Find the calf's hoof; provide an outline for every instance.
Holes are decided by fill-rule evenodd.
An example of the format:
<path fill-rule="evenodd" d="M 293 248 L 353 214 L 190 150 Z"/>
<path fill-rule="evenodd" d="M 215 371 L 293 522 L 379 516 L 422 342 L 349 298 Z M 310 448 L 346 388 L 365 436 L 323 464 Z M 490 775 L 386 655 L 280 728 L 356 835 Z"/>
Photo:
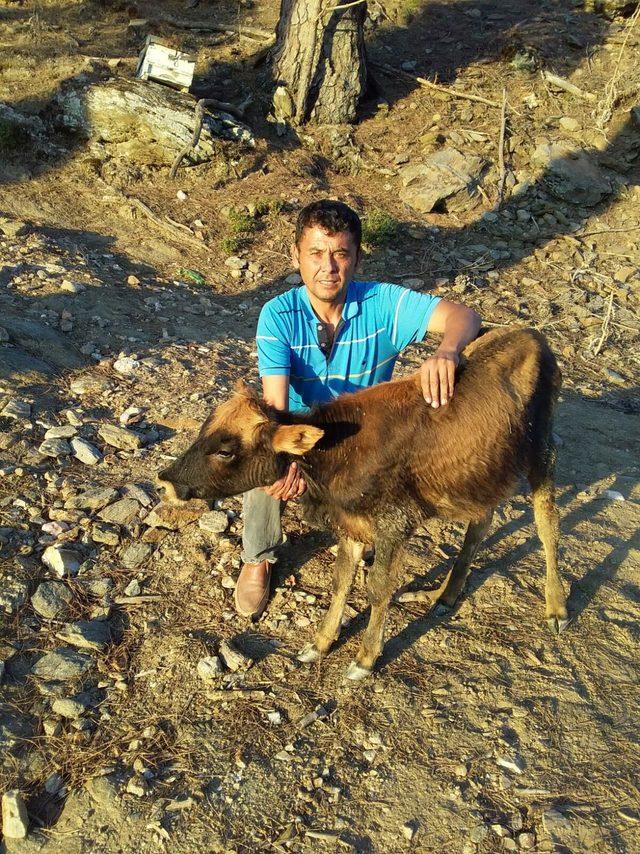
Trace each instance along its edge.
<path fill-rule="evenodd" d="M 321 653 L 313 643 L 310 643 L 301 650 L 296 657 L 299 662 L 306 663 L 313 663 L 321 658 Z"/>
<path fill-rule="evenodd" d="M 564 618 L 552 617 L 547 619 L 547 624 L 549 628 L 553 634 L 560 635 L 566 628 L 570 622 L 570 618 L 568 617 Z"/>
<path fill-rule="evenodd" d="M 359 681 L 365 678 L 371 674 L 372 670 L 357 663 L 357 661 L 352 661 L 347 669 L 345 674 L 346 678 L 352 681 Z"/>

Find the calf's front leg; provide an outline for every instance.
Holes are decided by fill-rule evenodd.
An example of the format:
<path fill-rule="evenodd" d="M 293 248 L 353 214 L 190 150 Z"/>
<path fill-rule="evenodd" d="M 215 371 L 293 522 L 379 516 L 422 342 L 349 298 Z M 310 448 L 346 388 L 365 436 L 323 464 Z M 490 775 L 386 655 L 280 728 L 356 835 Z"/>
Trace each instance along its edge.
<path fill-rule="evenodd" d="M 360 680 L 370 674 L 377 659 L 382 652 L 385 620 L 391 598 L 397 587 L 402 565 L 402 551 L 397 542 L 383 541 L 377 540 L 374 564 L 368 574 L 367 583 L 367 591 L 371 610 L 369 622 L 363 636 L 360 648 L 355 660 L 350 664 L 346 672 L 346 678 L 355 681 Z"/>
<path fill-rule="evenodd" d="M 333 571 L 333 595 L 329 609 L 316 635 L 315 641 L 303 648 L 297 657 L 300 662 L 307 663 L 315 661 L 326 654 L 339 635 L 346 600 L 352 585 L 356 568 L 362 556 L 364 548 L 364 544 L 342 537 L 339 542 L 337 555 Z"/>

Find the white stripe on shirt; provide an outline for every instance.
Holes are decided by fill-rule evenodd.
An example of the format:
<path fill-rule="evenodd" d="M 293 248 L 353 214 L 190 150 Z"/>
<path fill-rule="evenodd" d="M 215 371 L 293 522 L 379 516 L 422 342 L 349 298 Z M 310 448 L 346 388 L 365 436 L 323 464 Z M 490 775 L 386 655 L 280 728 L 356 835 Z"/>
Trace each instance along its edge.
<path fill-rule="evenodd" d="M 398 321 L 399 312 L 401 304 L 403 300 L 407 295 L 410 291 L 406 289 L 399 299 L 397 305 L 394 319 L 393 332 L 392 330 L 391 340 L 393 345 L 397 350 L 396 340 L 396 336 Z"/>
<path fill-rule="evenodd" d="M 394 355 L 378 363 L 370 369 L 357 373 L 351 373 L 347 376 L 341 375 L 329 375 L 325 378 L 316 376 L 310 377 L 305 377 L 297 375 L 291 375 L 292 379 L 300 380 L 305 382 L 310 381 L 315 381 L 324 382 L 330 380 L 350 380 L 358 378 L 368 374 L 373 374 L 376 370 L 389 362 L 398 358 L 397 354 Z"/>

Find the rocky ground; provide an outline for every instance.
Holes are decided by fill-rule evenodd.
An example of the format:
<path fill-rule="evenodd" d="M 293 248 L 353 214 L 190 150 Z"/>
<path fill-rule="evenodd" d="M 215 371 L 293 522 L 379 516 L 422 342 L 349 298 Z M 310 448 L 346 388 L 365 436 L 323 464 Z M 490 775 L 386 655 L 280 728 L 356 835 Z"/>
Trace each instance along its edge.
<path fill-rule="evenodd" d="M 639 24 L 572 3 L 372 3 L 367 32 L 378 88 L 355 127 L 306 127 L 301 134 L 269 120 L 268 74 L 255 55 L 266 39 L 245 36 L 239 26 L 274 31 L 277 3 L 181 4 L 17 3 L 0 1 L 0 510 L 0 787 L 3 792 L 3 851 L 318 851 L 639 851 L 638 733 L 639 468 L 640 138 Z M 310 670 L 294 661 L 329 603 L 332 540 L 305 527 L 291 506 L 271 604 L 257 625 L 236 617 L 231 600 L 240 557 L 240 502 L 172 508 L 160 503 L 154 484 L 156 472 L 189 443 L 196 426 L 239 377 L 256 380 L 254 328 L 263 301 L 296 282 L 287 257 L 297 211 L 308 201 L 327 194 L 347 200 L 366 216 L 367 255 L 362 273 L 461 300 L 478 309 L 487 324 L 529 324 L 546 333 L 562 365 L 564 389 L 556 423 L 562 564 L 574 622 L 560 639 L 547 634 L 543 617 L 543 559 L 524 490 L 499 511 L 461 604 L 451 614 L 399 602 L 391 610 L 383 659 L 369 682 L 348 686 L 342 678 L 367 615 L 362 583 L 353 592 L 341 643 L 321 665 Z M 244 119 L 256 143 L 214 140 L 204 163 L 184 164 L 170 181 L 166 153 L 118 136 L 86 137 L 69 118 L 73 94 L 131 78 L 146 33 L 158 33 L 197 55 L 195 90 L 237 104 L 253 95 Z M 459 526 L 432 521 L 407 544 L 406 590 L 435 587 L 461 542 Z M 228 35 L 177 27 L 168 20 L 230 23 Z M 418 76 L 485 99 L 488 105 L 418 85 Z M 399 373 L 413 370 L 430 344 L 405 353 Z M 505 143 L 500 157 L 502 88 L 507 96 Z"/>

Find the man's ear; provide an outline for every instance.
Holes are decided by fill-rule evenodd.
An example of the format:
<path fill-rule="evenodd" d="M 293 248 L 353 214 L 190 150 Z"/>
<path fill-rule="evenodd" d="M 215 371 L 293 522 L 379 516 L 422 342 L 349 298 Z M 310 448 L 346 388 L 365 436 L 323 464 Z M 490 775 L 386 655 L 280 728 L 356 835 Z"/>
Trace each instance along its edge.
<path fill-rule="evenodd" d="M 290 249 L 291 259 L 295 270 L 299 270 L 299 254 L 297 244 L 293 243 Z"/>
<path fill-rule="evenodd" d="M 324 434 L 324 430 L 310 425 L 299 424 L 295 425 L 282 425 L 277 428 L 274 433 L 272 442 L 272 446 L 275 451 L 301 456 L 315 446 Z"/>

